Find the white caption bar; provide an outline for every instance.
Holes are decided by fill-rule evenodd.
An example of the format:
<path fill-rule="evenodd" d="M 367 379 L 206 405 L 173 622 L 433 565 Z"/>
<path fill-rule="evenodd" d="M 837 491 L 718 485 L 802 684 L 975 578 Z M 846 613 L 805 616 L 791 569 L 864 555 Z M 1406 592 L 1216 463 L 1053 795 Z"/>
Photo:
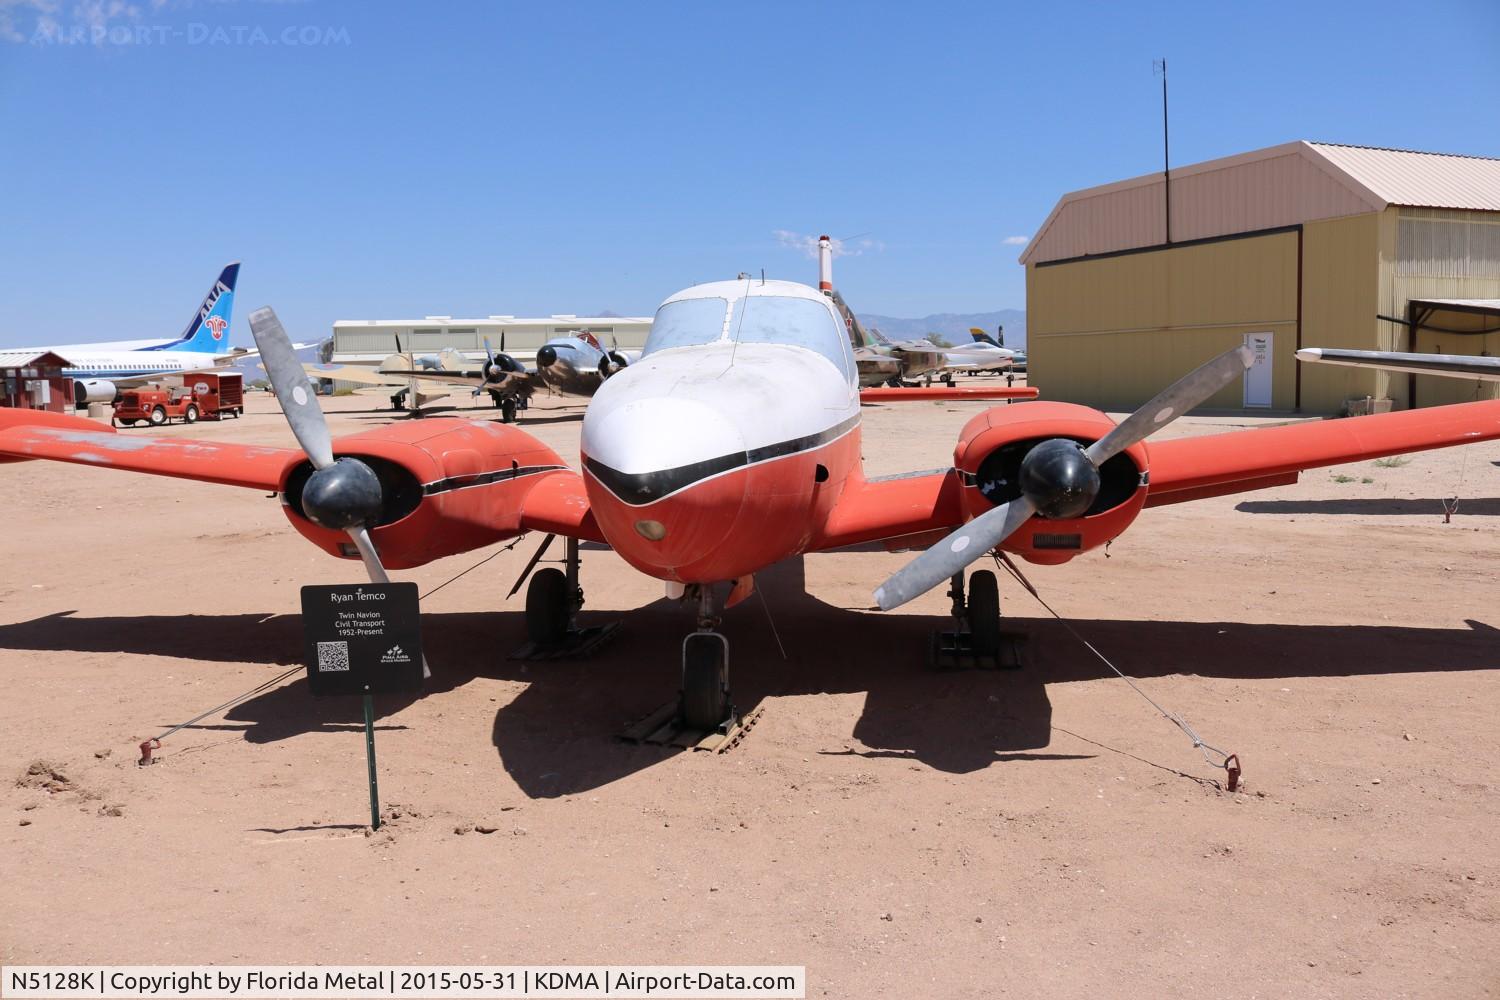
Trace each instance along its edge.
<path fill-rule="evenodd" d="M 362 1000 L 434 998 L 654 998 L 658 1000 L 689 998 L 806 998 L 805 966 L 495 966 L 491 967 L 271 966 L 7 966 L 0 969 L 0 998 L 157 998 L 348 998 Z"/>

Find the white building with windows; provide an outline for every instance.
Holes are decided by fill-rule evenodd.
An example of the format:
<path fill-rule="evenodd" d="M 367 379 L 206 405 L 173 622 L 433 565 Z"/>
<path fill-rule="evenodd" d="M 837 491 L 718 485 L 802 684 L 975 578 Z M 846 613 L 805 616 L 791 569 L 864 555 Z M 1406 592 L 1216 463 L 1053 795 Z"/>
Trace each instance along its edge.
<path fill-rule="evenodd" d="M 377 366 L 397 349 L 398 338 L 401 350 L 419 354 L 435 353 L 452 348 L 476 363 L 485 359 L 484 341 L 487 337 L 494 352 L 504 351 L 531 366 L 538 348 L 551 339 L 591 332 L 606 349 L 641 350 L 652 325 L 651 317 L 587 316 L 560 314 L 542 318 L 493 315 L 480 319 L 460 319 L 449 316 L 427 316 L 417 320 L 341 320 L 334 322 L 332 363 Z"/>

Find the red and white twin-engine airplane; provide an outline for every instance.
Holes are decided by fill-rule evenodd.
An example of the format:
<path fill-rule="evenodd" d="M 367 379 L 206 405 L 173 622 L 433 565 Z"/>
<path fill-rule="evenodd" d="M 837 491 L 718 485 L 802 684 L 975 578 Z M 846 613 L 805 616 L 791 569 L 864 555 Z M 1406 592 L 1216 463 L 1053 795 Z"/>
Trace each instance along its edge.
<path fill-rule="evenodd" d="M 715 630 L 714 585 L 732 584 L 730 602 L 749 593 L 755 572 L 799 554 L 879 541 L 894 549 L 927 548 L 875 591 L 876 604 L 887 611 L 952 578 L 957 612 L 980 653 L 1000 642 L 996 579 L 987 569 L 964 576 L 969 565 L 997 549 L 1036 563 L 1061 563 L 1120 536 L 1146 508 L 1293 483 L 1300 470 L 1500 437 L 1500 400 L 1147 443 L 1146 437 L 1242 375 L 1248 352 L 1237 347 L 1185 377 L 1119 424 L 1089 407 L 1046 401 L 988 408 L 959 430 L 950 468 L 886 479 L 868 479 L 861 469 L 861 415 L 855 363 L 845 322 L 827 290 L 784 281 L 740 280 L 695 285 L 661 305 L 641 360 L 607 379 L 585 410 L 578 470 L 524 431 L 503 423 L 444 417 L 381 427 L 333 440 L 280 323 L 268 308 L 253 313 L 250 324 L 300 449 L 121 435 L 84 418 L 0 409 L 0 460 L 49 459 L 275 491 L 293 528 L 334 556 L 363 560 L 372 578 L 537 530 L 568 538 L 568 573 L 549 567 L 531 575 L 525 620 L 534 641 L 563 642 L 583 596 L 577 582 L 578 540 L 599 541 L 697 607 L 699 628 L 684 641 L 681 713 L 687 727 L 710 730 L 730 718 L 726 639 Z"/>

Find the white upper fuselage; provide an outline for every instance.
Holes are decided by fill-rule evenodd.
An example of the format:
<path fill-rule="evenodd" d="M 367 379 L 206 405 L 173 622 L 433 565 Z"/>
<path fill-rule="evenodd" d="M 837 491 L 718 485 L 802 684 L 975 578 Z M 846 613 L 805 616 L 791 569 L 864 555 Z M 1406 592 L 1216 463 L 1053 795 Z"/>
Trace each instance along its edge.
<path fill-rule="evenodd" d="M 848 331 L 830 299 L 812 288 L 797 283 L 741 280 L 700 285 L 672 296 L 660 307 L 641 359 L 604 381 L 585 413 L 580 444 L 591 510 L 612 548 L 643 572 L 683 583 L 733 580 L 804 550 L 859 462 L 860 404 Z"/>
<path fill-rule="evenodd" d="M 754 452 L 829 431 L 859 416 L 859 400 L 852 355 L 845 328 L 827 297 L 807 286 L 785 281 L 737 281 L 708 283 L 681 291 L 664 302 L 657 322 L 640 360 L 603 383 L 585 414 L 580 445 L 584 454 L 621 472 L 637 474 L 680 467 L 739 451 Z M 748 298 L 752 310 L 763 304 L 783 315 L 759 317 L 767 322 L 783 321 L 772 335 L 783 342 L 768 342 L 761 324 L 747 331 L 742 305 Z M 805 303 L 806 308 L 785 305 L 788 301 Z"/>

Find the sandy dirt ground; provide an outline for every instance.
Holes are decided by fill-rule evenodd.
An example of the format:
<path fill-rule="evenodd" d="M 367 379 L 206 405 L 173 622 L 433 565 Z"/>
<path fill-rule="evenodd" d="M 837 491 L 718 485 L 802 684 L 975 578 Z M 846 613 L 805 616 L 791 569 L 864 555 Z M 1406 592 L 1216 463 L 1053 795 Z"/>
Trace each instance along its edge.
<path fill-rule="evenodd" d="M 7 963 L 805 964 L 811 997 L 1483 997 L 1500 995 L 1500 779 L 1499 443 L 1308 473 L 1297 486 L 1149 511 L 1108 550 L 1029 572 L 1045 598 L 1149 693 L 1245 763 L 1245 791 L 1228 795 L 1188 740 L 1069 636 L 1013 581 L 1001 580 L 1004 611 L 1028 637 L 1021 671 L 937 673 L 923 667 L 929 633 L 949 622 L 941 592 L 888 616 L 868 611 L 871 590 L 906 557 L 876 551 L 814 555 L 763 580 L 763 594 L 726 615 L 737 701 L 766 710 L 747 740 L 725 756 L 622 744 L 615 734 L 673 694 L 688 614 L 608 551 L 584 552 L 585 622 L 624 621 L 619 638 L 591 660 L 536 664 L 506 659 L 524 637 L 520 598 L 504 600 L 535 538 L 426 600 L 423 632 L 436 677 L 422 698 L 381 700 L 377 740 L 387 826 L 370 836 L 359 700 L 313 700 L 299 677 L 170 738 L 156 767 L 135 767 L 136 743 L 283 672 L 300 659 L 299 586 L 362 580 L 358 564 L 330 560 L 289 529 L 276 500 L 248 491 L 41 462 L 0 466 L 7 554 L 0 603 L 0 959 Z M 974 403 L 867 407 L 863 447 L 873 474 L 941 467 Z M 273 400 L 257 394 L 243 421 L 134 432 L 291 444 Z M 580 401 L 535 409 L 526 427 L 575 460 Z M 330 400 L 336 432 L 372 427 L 389 419 L 376 393 Z M 487 550 L 401 574 L 428 590 L 475 563 Z M 1272 420 L 1185 418 L 1170 434 L 1200 434 Z M 1445 524 L 1440 498 L 1456 495 L 1460 507 Z"/>

